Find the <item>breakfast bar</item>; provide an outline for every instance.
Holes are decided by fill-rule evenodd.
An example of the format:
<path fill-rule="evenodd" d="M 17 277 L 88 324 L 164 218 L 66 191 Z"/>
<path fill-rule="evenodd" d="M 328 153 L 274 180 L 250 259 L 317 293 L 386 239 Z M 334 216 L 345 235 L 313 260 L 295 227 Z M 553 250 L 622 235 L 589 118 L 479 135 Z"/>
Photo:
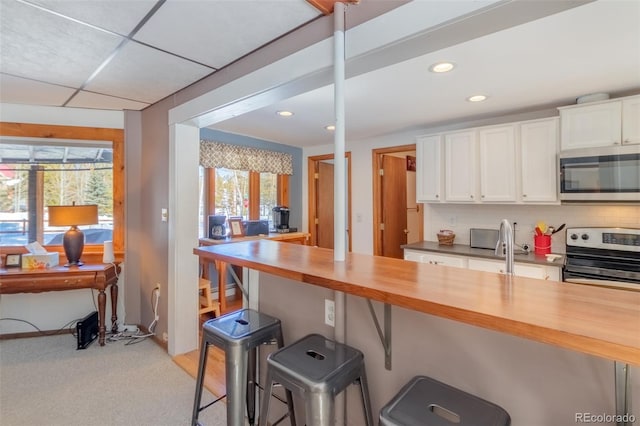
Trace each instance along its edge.
<path fill-rule="evenodd" d="M 436 341 L 427 334 L 439 332 L 431 324 L 447 328 L 447 333 L 438 334 L 438 345 L 425 345 L 436 355 L 439 346 L 453 340 L 457 345 L 457 352 L 451 354 L 452 359 L 474 351 L 473 361 L 483 357 L 482 340 L 494 340 L 506 346 L 495 351 L 501 356 L 514 352 L 512 360 L 514 364 L 527 357 L 526 351 L 557 352 L 559 357 L 573 357 L 581 362 L 592 363 L 608 360 L 640 367 L 640 292 L 616 290 L 461 269 L 353 253 L 348 254 L 345 262 L 334 262 L 332 250 L 260 240 L 226 245 L 194 248 L 194 253 L 203 260 L 224 262 L 244 267 L 292 283 L 288 288 L 294 291 L 295 283 L 303 283 L 390 305 L 394 308 L 394 330 L 401 326 L 395 324 L 396 319 L 411 323 L 401 327 L 417 337 L 413 342 L 418 349 L 422 338 Z M 449 328 L 466 336 L 467 341 L 475 333 L 481 333 L 480 346 L 461 348 Z M 417 330 L 423 321 L 411 311 L 438 317 L 431 320 L 429 327 Z M 374 333 L 360 328 L 357 333 L 347 332 L 356 341 Z M 355 312 L 359 302 L 354 299 L 353 308 L 349 308 L 347 323 L 357 320 Z M 515 355 L 520 347 L 526 348 L 524 355 Z M 614 389 L 606 388 L 605 394 L 612 397 Z M 586 358 L 570 354 L 575 352 L 591 356 Z M 543 347 L 531 345 L 528 341 L 543 343 Z M 263 292 L 271 291 L 262 287 L 261 279 L 261 310 Z M 481 332 L 476 327 L 499 333 Z M 458 322 L 474 327 L 467 329 Z M 421 360 L 430 355 L 425 353 Z"/>

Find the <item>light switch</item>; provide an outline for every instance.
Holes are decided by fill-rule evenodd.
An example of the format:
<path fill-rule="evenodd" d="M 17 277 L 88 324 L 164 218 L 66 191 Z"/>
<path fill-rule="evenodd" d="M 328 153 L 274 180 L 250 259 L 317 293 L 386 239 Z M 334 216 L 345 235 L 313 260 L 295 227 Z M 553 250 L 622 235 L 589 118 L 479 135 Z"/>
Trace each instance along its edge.
<path fill-rule="evenodd" d="M 166 208 L 162 208 L 161 211 L 161 218 L 162 222 L 167 222 L 168 220 L 168 210 Z"/>

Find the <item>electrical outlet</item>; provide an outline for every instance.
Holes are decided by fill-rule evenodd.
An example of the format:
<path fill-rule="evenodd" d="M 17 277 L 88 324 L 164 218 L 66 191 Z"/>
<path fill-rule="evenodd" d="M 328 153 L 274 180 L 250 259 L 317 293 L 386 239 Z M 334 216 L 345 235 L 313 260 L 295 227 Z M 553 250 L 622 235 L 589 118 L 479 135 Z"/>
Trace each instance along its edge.
<path fill-rule="evenodd" d="M 163 331 L 162 338 L 164 342 L 168 342 L 168 335 L 165 331 L 164 333 Z"/>
<path fill-rule="evenodd" d="M 122 331 L 127 332 L 135 333 L 139 331 L 139 328 L 136 326 L 138 325 L 123 325 L 122 327 Z"/>
<path fill-rule="evenodd" d="M 325 299 L 325 324 L 334 327 L 335 325 L 335 303 L 333 300 Z"/>

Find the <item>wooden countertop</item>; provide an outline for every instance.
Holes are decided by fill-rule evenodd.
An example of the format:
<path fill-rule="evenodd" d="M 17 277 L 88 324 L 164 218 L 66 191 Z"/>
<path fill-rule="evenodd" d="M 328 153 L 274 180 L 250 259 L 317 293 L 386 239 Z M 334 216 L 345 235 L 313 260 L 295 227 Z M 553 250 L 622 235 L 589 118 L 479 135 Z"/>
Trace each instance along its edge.
<path fill-rule="evenodd" d="M 289 232 L 287 233 L 276 233 L 262 234 L 254 236 L 228 237 L 224 239 L 217 239 L 203 238 L 199 239 L 200 245 L 216 245 L 249 241 L 264 239 L 279 241 L 294 240 L 306 240 L 309 238 L 310 234 L 302 232 Z"/>
<path fill-rule="evenodd" d="M 613 360 L 640 365 L 640 292 L 629 291 L 566 283 L 553 282 L 521 277 L 508 277 L 504 275 L 359 254 L 349 254 L 345 262 L 334 262 L 332 250 L 315 247 L 285 244 L 267 240 L 259 240 L 232 244 L 194 248 L 194 253 L 204 259 L 219 260 L 310 284 L 316 285 L 425 313 Z"/>

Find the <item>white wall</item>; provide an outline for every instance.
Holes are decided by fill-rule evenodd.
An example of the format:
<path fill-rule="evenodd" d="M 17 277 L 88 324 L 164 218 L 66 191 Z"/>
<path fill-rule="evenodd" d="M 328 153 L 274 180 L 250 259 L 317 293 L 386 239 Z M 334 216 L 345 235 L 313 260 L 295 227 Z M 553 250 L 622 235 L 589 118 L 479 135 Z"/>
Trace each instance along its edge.
<path fill-rule="evenodd" d="M 0 295 L 0 318 L 14 318 L 31 322 L 42 330 L 57 330 L 72 321 L 82 318 L 96 309 L 98 292 L 87 289 L 69 291 L 32 294 Z M 0 113 L 2 121 L 9 122 L 113 128 L 124 128 L 124 113 L 120 111 L 93 110 L 74 108 L 46 107 L 10 104 L 0 104 Z M 0 323 L 0 334 L 31 332 L 36 331 L 32 326 L 23 322 L 3 319 Z M 119 280 L 120 295 L 118 305 L 118 312 L 124 312 L 124 272 Z M 110 296 L 107 297 L 106 321 L 108 328 L 111 315 Z M 92 298 L 96 299 L 94 304 Z"/>
<path fill-rule="evenodd" d="M 441 229 L 453 229 L 456 234 L 455 243 L 469 244 L 469 228 L 483 228 L 498 229 L 501 219 L 505 218 L 518 223 L 516 227 L 516 243 L 533 245 L 533 231 L 536 223 L 541 220 L 552 226 L 559 227 L 563 222 L 569 226 L 616 226 L 640 228 L 640 206 L 568 205 L 539 205 L 425 204 L 424 215 L 424 241 L 437 241 L 436 233 Z M 437 129 L 422 129 L 359 141 L 347 141 L 346 150 L 352 152 L 352 220 L 353 232 L 352 251 L 367 254 L 373 254 L 373 234 L 372 149 L 411 144 L 415 143 L 415 136 L 446 130 L 446 127 Z M 509 117 L 482 122 L 458 123 L 448 129 L 477 126 L 535 118 L 548 115 L 549 111 L 541 113 L 537 112 L 532 114 Z M 303 164 L 307 164 L 307 157 L 334 152 L 332 144 L 305 148 L 303 152 Z M 552 252 L 564 252 L 565 236 L 563 231 L 552 237 Z M 307 230 L 308 202 L 308 187 L 303 185 L 303 228 Z M 306 167 L 303 173 L 303 182 L 307 182 L 307 172 Z"/>
<path fill-rule="evenodd" d="M 542 425 L 575 426 L 575 413 L 615 414 L 614 391 L 614 365 L 612 361 L 581 353 L 401 308 L 392 307 L 392 371 L 386 370 L 383 350 L 365 300 L 355 296 L 348 296 L 346 304 L 347 320 L 346 343 L 360 349 L 364 354 L 374 415 L 414 375 L 426 375 L 496 403 L 509 412 L 514 426 Z M 333 299 L 332 291 L 323 288 L 290 280 L 260 272 L 260 310 L 281 320 L 286 344 L 313 332 L 331 336 L 333 331 L 323 323 L 324 298 Z M 354 385 L 348 391 L 348 425 L 363 425 L 361 402 Z M 631 409 L 637 419 L 640 414 L 640 381 L 634 379 L 631 384 Z M 378 317 L 382 318 L 381 303 L 374 302 Z M 283 297 L 295 300 L 295 306 L 282 303 Z M 636 377 L 637 368 L 633 368 L 631 377 Z M 601 425 L 613 423 L 593 423 Z"/>

